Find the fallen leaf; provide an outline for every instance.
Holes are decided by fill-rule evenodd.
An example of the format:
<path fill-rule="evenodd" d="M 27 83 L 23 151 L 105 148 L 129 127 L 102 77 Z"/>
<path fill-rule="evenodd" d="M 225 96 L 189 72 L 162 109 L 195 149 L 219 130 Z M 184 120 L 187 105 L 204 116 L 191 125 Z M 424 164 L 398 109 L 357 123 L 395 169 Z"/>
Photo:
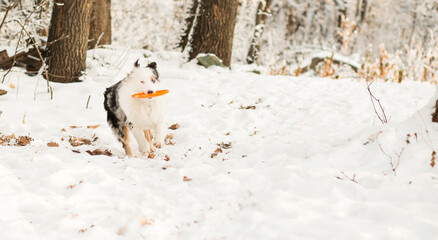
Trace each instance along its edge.
<path fill-rule="evenodd" d="M 166 161 L 170 161 L 170 157 L 167 155 L 166 154 L 164 160 Z"/>
<path fill-rule="evenodd" d="M 175 130 L 179 128 L 181 126 L 177 123 L 174 124 L 169 127 L 170 128 L 168 129 Z"/>
<path fill-rule="evenodd" d="M 191 180 L 193 179 L 186 176 L 184 176 L 183 179 L 184 183 L 185 182 L 193 181 Z"/>
<path fill-rule="evenodd" d="M 75 128 L 81 128 L 81 126 L 70 126 L 70 128 L 74 129 Z"/>
<path fill-rule="evenodd" d="M 101 126 L 102 125 L 97 124 L 99 125 L 92 125 L 86 126 L 88 127 L 86 128 L 95 129 Z"/>
<path fill-rule="evenodd" d="M 110 152 L 108 149 L 106 149 L 103 151 L 99 149 L 96 149 L 92 151 L 89 150 L 85 151 L 89 154 L 94 156 L 95 155 L 101 155 L 112 156 L 111 150 Z"/>
<path fill-rule="evenodd" d="M 2 89 L 0 89 L 0 95 L 4 95 L 7 94 L 7 91 Z"/>
<path fill-rule="evenodd" d="M 252 109 L 252 110 L 256 109 L 256 106 L 242 106 L 242 105 L 238 108 L 241 109 Z"/>
<path fill-rule="evenodd" d="M 223 152 L 221 147 L 218 148 L 212 153 L 210 157 L 213 158 L 217 156 L 218 154 Z"/>
<path fill-rule="evenodd" d="M 50 142 L 46 144 L 48 145 L 46 146 L 51 147 L 59 147 L 59 144 L 55 142 Z"/>
<path fill-rule="evenodd" d="M 83 138 L 79 138 L 72 136 L 70 136 L 69 139 L 70 144 L 74 147 L 75 147 L 83 145 L 91 145 L 91 140 Z"/>
<path fill-rule="evenodd" d="M 31 143 L 29 142 L 33 140 L 31 137 L 25 136 L 19 136 L 16 140 L 16 144 L 14 145 L 19 146 L 25 146 Z"/>
<path fill-rule="evenodd" d="M 223 142 L 219 143 L 217 145 L 222 148 L 225 149 L 230 149 L 232 147 L 232 143 L 230 142 L 226 143 Z"/>
<path fill-rule="evenodd" d="M 150 159 L 154 159 L 155 155 L 153 152 L 150 152 L 148 155 L 149 160 Z"/>
<path fill-rule="evenodd" d="M 12 83 L 10 83 L 9 86 L 12 90 L 13 89 L 15 88 L 15 85 Z"/>

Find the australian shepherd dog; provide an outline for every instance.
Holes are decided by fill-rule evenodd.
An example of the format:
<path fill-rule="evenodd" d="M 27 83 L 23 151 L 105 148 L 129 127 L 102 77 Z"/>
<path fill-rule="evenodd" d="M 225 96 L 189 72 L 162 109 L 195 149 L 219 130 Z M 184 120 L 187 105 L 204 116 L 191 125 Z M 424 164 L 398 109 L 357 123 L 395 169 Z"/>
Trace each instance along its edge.
<path fill-rule="evenodd" d="M 113 132 L 122 144 L 127 156 L 132 156 L 132 150 L 129 135 L 130 130 L 137 142 L 138 147 L 141 154 L 146 155 L 151 152 L 155 151 L 155 147 L 160 148 L 164 143 L 166 126 L 164 120 L 162 103 L 160 98 L 135 98 L 131 97 L 133 94 L 142 92 L 147 93 L 153 93 L 160 89 L 160 81 L 157 69 L 157 65 L 154 61 L 146 66 L 140 66 L 138 59 L 134 65 L 133 69 L 126 78 L 106 89 L 104 96 L 104 107 L 107 112 L 107 121 Z"/>

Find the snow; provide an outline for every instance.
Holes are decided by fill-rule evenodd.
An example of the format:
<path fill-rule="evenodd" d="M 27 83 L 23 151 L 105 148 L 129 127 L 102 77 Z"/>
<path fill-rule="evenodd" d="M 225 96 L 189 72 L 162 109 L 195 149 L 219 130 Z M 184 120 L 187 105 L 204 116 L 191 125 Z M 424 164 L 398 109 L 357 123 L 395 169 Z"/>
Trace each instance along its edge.
<path fill-rule="evenodd" d="M 437 150 L 438 126 L 430 121 L 436 85 L 406 81 L 401 84 L 376 82 L 371 87 L 373 94 L 379 98 L 390 121 L 383 126 L 375 115 L 365 82 L 349 79 L 258 75 L 244 71 L 245 66 L 233 65 L 231 70 L 216 67 L 204 68 L 193 62 L 185 63 L 179 52 L 151 52 L 112 47 L 88 51 L 87 74 L 82 83 L 66 84 L 49 83 L 53 90 L 53 101 L 41 76 L 27 77 L 20 68 L 14 68 L 0 87 L 8 90 L 8 94 L 0 97 L 0 135 L 31 136 L 34 140 L 27 146 L 0 146 L 0 200 L 0 239 L 339 239 L 435 239 L 438 231 L 438 181 L 437 166 L 431 167 L 432 152 Z M 103 108 L 103 93 L 105 88 L 122 79 L 130 70 L 135 60 L 143 56 L 150 56 L 146 61 L 157 61 L 162 82 L 171 93 L 165 95 L 168 126 L 177 123 L 181 126 L 175 130 L 168 130 L 174 144 L 158 150 L 154 159 L 144 157 L 126 158 L 120 145 L 106 123 L 106 114 Z M 68 141 L 70 136 L 95 140 L 89 145 L 74 147 Z M 109 149 L 114 156 L 90 156 L 85 150 Z M 47 147 L 48 142 L 57 142 L 60 147 Z M 222 152 L 214 155 L 220 144 Z M 93 125 L 101 125 L 96 128 L 86 128 Z"/>

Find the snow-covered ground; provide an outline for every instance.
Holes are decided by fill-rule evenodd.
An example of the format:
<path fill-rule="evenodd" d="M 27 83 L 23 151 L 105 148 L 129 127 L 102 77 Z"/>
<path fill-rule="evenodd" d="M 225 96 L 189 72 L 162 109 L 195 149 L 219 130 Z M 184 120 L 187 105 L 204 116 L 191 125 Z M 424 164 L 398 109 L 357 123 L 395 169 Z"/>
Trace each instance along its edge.
<path fill-rule="evenodd" d="M 147 53 L 140 50 L 116 49 L 97 49 L 88 52 L 88 74 L 82 83 L 65 84 L 49 83 L 53 90 L 53 101 L 47 90 L 46 82 L 40 77 L 29 77 L 16 67 L 2 86 L 9 94 L 0 97 L 0 137 L 6 141 L 0 148 L 0 239 L 289 239 L 438 239 L 438 166 L 431 168 L 432 152 L 438 150 L 438 126 L 430 121 L 431 106 L 423 108 L 433 96 L 436 86 L 425 83 L 407 81 L 401 84 L 377 82 L 370 86 L 374 95 L 379 98 L 390 121 L 385 126 L 376 118 L 365 83 L 352 79 L 339 79 L 259 75 L 247 72 L 243 66 L 233 66 L 233 70 L 214 68 L 206 69 L 191 62 L 186 64 L 176 52 Z M 171 92 L 165 96 L 168 127 L 178 122 L 179 128 L 167 132 L 174 138 L 151 159 L 145 157 L 125 158 L 122 148 L 106 123 L 106 114 L 103 108 L 103 90 L 123 78 L 143 52 L 149 56 L 148 61 L 157 61 L 162 81 Z M 32 137 L 32 141 L 25 146 L 13 146 L 16 142 L 5 138 L 11 135 Z M 109 150 L 114 155 L 90 155 L 86 150 Z M 50 142 L 56 142 L 59 147 L 48 147 Z"/>

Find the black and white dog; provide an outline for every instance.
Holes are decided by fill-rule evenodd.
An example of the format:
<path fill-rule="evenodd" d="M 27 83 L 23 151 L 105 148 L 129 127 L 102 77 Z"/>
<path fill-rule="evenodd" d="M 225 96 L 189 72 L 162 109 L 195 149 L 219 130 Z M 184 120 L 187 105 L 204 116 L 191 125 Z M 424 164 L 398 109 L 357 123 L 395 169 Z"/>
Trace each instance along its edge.
<path fill-rule="evenodd" d="M 106 89 L 104 96 L 105 97 L 104 106 L 107 113 L 107 120 L 114 133 L 122 144 L 125 151 L 128 156 L 132 156 L 132 151 L 129 138 L 129 129 L 131 131 L 138 144 L 141 154 L 146 155 L 147 153 L 155 151 L 155 147 L 160 148 L 164 143 L 166 126 L 164 120 L 162 103 L 160 98 L 140 98 L 138 99 L 130 97 L 134 94 L 142 92 L 147 93 L 153 93 L 160 88 L 160 81 L 157 69 L 157 64 L 154 62 L 150 63 L 145 67 L 141 67 L 138 60 L 134 63 L 134 68 L 127 77 L 117 83 Z"/>

